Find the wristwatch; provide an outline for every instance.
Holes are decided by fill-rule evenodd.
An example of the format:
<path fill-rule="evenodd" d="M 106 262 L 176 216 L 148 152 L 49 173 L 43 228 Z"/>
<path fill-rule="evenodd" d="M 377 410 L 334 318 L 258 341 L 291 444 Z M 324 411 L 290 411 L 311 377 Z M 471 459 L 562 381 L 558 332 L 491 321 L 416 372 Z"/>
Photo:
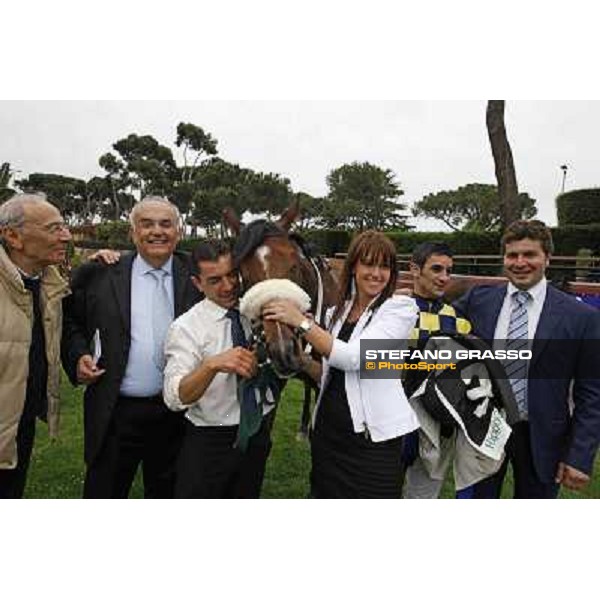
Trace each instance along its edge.
<path fill-rule="evenodd" d="M 313 322 L 306 318 L 304 318 L 297 328 L 301 336 L 303 336 L 309 332 L 312 327 L 313 323 Z"/>

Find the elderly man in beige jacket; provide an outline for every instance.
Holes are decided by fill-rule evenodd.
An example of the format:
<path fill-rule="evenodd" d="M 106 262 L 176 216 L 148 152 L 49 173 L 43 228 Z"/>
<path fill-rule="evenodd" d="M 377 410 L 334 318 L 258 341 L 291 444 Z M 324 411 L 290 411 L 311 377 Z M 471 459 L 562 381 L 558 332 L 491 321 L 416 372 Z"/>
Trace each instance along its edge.
<path fill-rule="evenodd" d="M 62 298 L 68 294 L 68 287 L 56 266 L 64 261 L 70 234 L 58 210 L 41 195 L 18 194 L 0 206 L 0 484 L 0 498 L 19 498 L 23 496 L 27 472 L 34 441 L 36 416 L 47 421 L 51 435 L 55 434 L 58 423 L 58 402 L 62 316 Z"/>

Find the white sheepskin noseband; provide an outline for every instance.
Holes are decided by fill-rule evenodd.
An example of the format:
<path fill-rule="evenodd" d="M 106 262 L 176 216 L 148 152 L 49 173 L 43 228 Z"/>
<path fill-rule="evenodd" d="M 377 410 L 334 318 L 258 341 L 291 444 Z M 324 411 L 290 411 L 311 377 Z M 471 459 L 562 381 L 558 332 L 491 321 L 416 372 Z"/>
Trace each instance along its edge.
<path fill-rule="evenodd" d="M 260 318 L 262 306 L 271 301 L 278 299 L 286 299 L 296 303 L 298 307 L 302 312 L 306 312 L 310 307 L 311 303 L 310 298 L 303 289 L 293 282 L 287 279 L 271 279 L 257 283 L 244 294 L 240 301 L 240 313 L 252 321 Z"/>

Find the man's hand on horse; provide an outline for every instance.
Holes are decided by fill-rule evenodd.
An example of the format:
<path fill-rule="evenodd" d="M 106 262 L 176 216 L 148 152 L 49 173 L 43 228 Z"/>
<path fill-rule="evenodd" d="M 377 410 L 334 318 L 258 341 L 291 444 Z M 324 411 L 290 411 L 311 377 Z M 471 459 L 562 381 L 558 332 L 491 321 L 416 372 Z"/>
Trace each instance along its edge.
<path fill-rule="evenodd" d="M 277 299 L 279 300 L 274 300 L 264 305 L 262 313 L 264 319 L 270 321 L 277 321 L 288 325 L 292 327 L 296 328 L 302 323 L 305 318 L 305 316 L 294 302 L 284 299 Z"/>
<path fill-rule="evenodd" d="M 211 358 L 215 369 L 220 372 L 229 373 L 234 373 L 245 378 L 250 378 L 256 373 L 257 367 L 257 361 L 255 353 L 243 347 L 234 347 Z"/>

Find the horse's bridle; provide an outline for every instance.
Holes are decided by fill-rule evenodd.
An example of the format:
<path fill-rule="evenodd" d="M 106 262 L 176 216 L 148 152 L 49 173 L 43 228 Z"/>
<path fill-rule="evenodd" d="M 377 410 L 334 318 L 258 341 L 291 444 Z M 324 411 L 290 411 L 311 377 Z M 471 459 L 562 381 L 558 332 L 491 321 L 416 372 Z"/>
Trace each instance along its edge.
<path fill-rule="evenodd" d="M 251 323 L 251 333 L 248 341 L 249 347 L 254 347 L 256 350 L 259 369 L 269 365 L 280 379 L 289 379 L 299 375 L 299 370 L 293 371 L 288 374 L 279 373 L 275 365 L 271 360 L 268 354 L 265 333 L 262 319 L 258 319 Z M 323 282 L 319 267 L 313 257 L 305 255 L 314 271 L 317 283 L 317 292 L 316 299 L 311 299 L 311 308 L 315 317 L 315 322 L 320 325 L 324 317 L 323 313 L 324 289 Z M 241 296 L 252 286 L 247 286 L 240 273 L 239 277 Z M 301 332 L 296 329 L 293 333 L 295 341 L 302 345 Z M 312 346 L 308 343 L 303 346 L 303 351 L 306 356 L 310 355 L 312 351 Z"/>
<path fill-rule="evenodd" d="M 298 371 L 293 371 L 289 373 L 280 373 L 268 354 L 265 332 L 263 326 L 262 319 L 253 322 L 249 342 L 249 347 L 255 348 L 256 352 L 258 368 L 259 370 L 268 366 L 274 371 L 278 378 L 283 379 L 289 379 L 295 377 L 298 373 Z M 294 339 L 299 340 L 295 331 L 294 332 Z"/>

